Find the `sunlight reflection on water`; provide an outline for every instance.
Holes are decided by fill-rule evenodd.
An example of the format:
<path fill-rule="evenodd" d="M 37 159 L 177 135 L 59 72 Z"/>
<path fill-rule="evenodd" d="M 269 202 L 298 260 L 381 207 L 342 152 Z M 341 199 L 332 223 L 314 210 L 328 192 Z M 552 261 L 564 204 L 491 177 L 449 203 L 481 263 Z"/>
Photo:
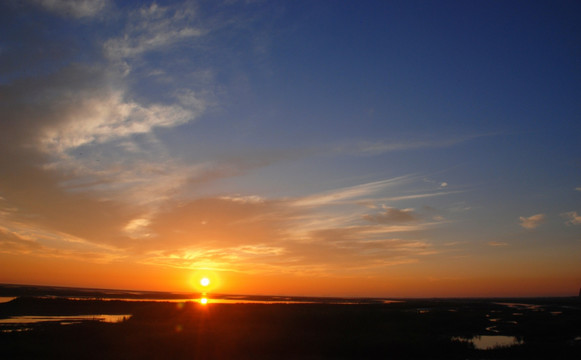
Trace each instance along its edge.
<path fill-rule="evenodd" d="M 203 298 L 194 299 L 180 300 L 180 302 L 185 302 L 192 301 L 206 305 L 207 304 L 313 304 L 322 303 L 320 300 L 287 300 L 291 298 L 281 299 L 283 298 L 267 300 L 232 298 L 219 298 L 201 297 Z M 327 300 L 323 303 L 329 304 L 338 304 L 349 305 L 364 304 L 369 302 L 357 300 Z M 398 300 L 382 300 L 382 304 L 396 303 L 403 302 Z M 160 300 L 164 302 L 168 300 Z"/>
<path fill-rule="evenodd" d="M 34 315 L 20 316 L 16 316 L 4 319 L 0 319 L 0 324 L 31 324 L 45 322 L 59 322 L 62 324 L 70 324 L 85 321 L 95 321 L 113 323 L 121 322 L 133 316 L 129 314 L 116 315 L 102 314 L 97 314 L 95 315 L 81 315 L 59 316 L 40 316 Z"/>
<path fill-rule="evenodd" d="M 476 349 L 483 350 L 491 349 L 496 347 L 503 346 L 508 346 L 519 345 L 523 343 L 522 341 L 513 336 L 495 335 L 480 335 L 472 338 L 454 337 L 453 336 L 452 340 L 468 342 L 472 343 Z"/>
<path fill-rule="evenodd" d="M 316 304 L 351 304 L 355 305 L 360 304 L 384 304 L 399 303 L 406 302 L 403 300 L 354 298 L 308 298 L 292 297 L 270 296 L 257 297 L 241 295 L 217 295 L 211 298 L 209 294 L 203 293 L 200 297 L 184 298 L 149 298 L 145 297 L 141 298 L 107 297 L 90 297 L 68 296 L 38 296 L 38 298 L 65 298 L 71 300 L 87 300 L 110 301 L 139 302 L 159 302 L 182 303 L 192 302 L 201 303 L 201 299 L 205 297 L 207 304 Z M 16 298 L 6 298 L 6 302 Z"/>

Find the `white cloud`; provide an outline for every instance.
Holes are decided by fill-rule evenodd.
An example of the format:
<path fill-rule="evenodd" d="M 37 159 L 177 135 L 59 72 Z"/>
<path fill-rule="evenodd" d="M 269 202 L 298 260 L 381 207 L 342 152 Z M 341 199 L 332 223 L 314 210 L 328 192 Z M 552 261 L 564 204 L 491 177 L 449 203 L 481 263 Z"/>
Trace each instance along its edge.
<path fill-rule="evenodd" d="M 94 96 L 84 93 L 70 94 L 68 99 L 61 100 L 64 117 L 59 123 L 45 129 L 40 140 L 42 150 L 47 153 L 62 153 L 72 148 L 76 148 L 91 143 L 104 143 L 114 139 L 128 137 L 135 134 L 142 134 L 151 132 L 154 127 L 172 127 L 186 123 L 196 118 L 204 109 L 204 104 L 202 100 L 197 101 L 197 108 L 187 109 L 179 105 L 164 105 L 158 104 L 144 105 L 131 101 L 125 101 L 123 91 L 112 91 Z"/>
<path fill-rule="evenodd" d="M 131 16 L 127 27 L 123 36 L 107 40 L 104 44 L 105 53 L 110 59 L 117 60 L 136 57 L 146 52 L 156 50 L 163 49 L 184 40 L 201 36 L 205 32 L 192 26 L 194 11 L 183 6 L 178 9 L 172 9 L 168 7 L 162 7 L 154 3 L 148 7 L 145 7 L 133 12 Z"/>
<path fill-rule="evenodd" d="M 170 156 L 164 145 L 155 138 L 154 129 L 175 127 L 195 120 L 205 109 L 205 102 L 192 91 L 185 91 L 178 103 L 166 105 L 160 104 L 143 104 L 126 100 L 124 91 L 106 86 L 96 91 L 79 88 L 63 92 L 59 100 L 47 105 L 42 117 L 33 121 L 49 119 L 44 126 L 38 126 L 37 147 L 46 161 L 43 168 L 64 178 L 59 184 L 70 191 L 97 191 L 106 198 L 142 204 L 165 199 L 171 191 L 176 192 L 192 177 L 208 172 L 204 164 L 185 165 Z M 51 93 L 52 86 L 36 91 Z"/>
<path fill-rule="evenodd" d="M 345 200 L 358 198 L 375 193 L 389 186 L 396 185 L 409 178 L 409 176 L 403 176 L 390 179 L 367 183 L 338 189 L 326 192 L 305 197 L 294 202 L 295 205 L 300 206 L 319 206 L 327 204 L 339 202 Z"/>
<path fill-rule="evenodd" d="M 543 223 L 545 219 L 545 215 L 543 214 L 538 214 L 528 217 L 519 217 L 520 223 L 521 226 L 526 229 L 533 229 L 537 227 L 542 223 Z"/>
<path fill-rule="evenodd" d="M 581 224 L 581 215 L 577 215 L 579 214 L 575 211 L 570 211 L 572 212 L 568 212 L 561 214 L 563 217 L 567 219 L 567 221 L 566 223 L 570 225 L 577 225 Z"/>
<path fill-rule="evenodd" d="M 63 16 L 69 16 L 77 18 L 91 17 L 96 15 L 102 11 L 109 3 L 109 0 L 35 0 L 33 1 L 48 10 L 59 14 Z"/>
<path fill-rule="evenodd" d="M 149 219 L 145 218 L 137 218 L 130 221 L 123 229 L 123 230 L 130 238 L 134 239 L 151 237 L 153 235 L 149 227 L 150 223 L 151 223 Z"/>
<path fill-rule="evenodd" d="M 256 195 L 242 196 L 237 195 L 235 196 L 223 196 L 219 198 L 221 199 L 235 202 L 244 203 L 260 203 L 265 202 L 265 199 L 261 197 Z"/>
<path fill-rule="evenodd" d="M 459 193 L 461 193 L 464 191 L 440 191 L 440 192 L 420 194 L 408 195 L 399 196 L 383 198 L 376 199 L 376 201 L 380 201 L 384 202 L 389 201 L 396 201 L 409 200 L 427 198 L 447 195 Z"/>

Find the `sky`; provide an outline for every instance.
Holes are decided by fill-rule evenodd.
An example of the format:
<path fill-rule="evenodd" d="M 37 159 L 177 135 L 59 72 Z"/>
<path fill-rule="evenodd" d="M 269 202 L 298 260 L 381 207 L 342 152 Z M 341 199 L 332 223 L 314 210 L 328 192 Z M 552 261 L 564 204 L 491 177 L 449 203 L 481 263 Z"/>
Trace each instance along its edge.
<path fill-rule="evenodd" d="M 9 0 L 0 2 L 0 283 L 190 292 L 200 290 L 198 282 L 203 275 L 212 280 L 208 292 L 236 294 L 387 297 L 576 296 L 581 285 L 581 3 L 574 1 L 302 1 L 219 1 Z"/>

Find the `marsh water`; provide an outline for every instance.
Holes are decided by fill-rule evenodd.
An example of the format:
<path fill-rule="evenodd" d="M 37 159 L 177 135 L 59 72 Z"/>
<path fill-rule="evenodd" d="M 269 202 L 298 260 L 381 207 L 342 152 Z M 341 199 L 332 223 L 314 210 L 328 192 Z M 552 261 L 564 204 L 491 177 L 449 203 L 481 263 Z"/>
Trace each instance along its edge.
<path fill-rule="evenodd" d="M 375 354 L 393 354 L 393 358 L 507 359 L 514 358 L 581 358 L 581 299 L 576 297 L 564 298 L 497 299 L 396 299 L 332 298 L 207 294 L 177 294 L 106 290 L 0 286 L 0 348 L 6 348 L 6 354 L 19 358 L 82 358 L 87 347 L 94 347 L 95 338 L 101 343 L 92 358 L 108 358 L 113 353 L 120 352 L 119 358 L 163 358 L 168 351 L 183 359 L 196 357 L 252 359 L 275 358 L 287 353 L 289 358 L 343 358 L 347 359 L 376 358 Z M 153 349 L 148 345 L 161 341 L 166 346 Z M 190 347 L 191 339 L 198 339 L 197 347 Z M 57 347 L 64 340 L 71 348 Z M 217 346 L 227 341 L 229 347 Z"/>
<path fill-rule="evenodd" d="M 120 322 L 128 319 L 133 315 L 129 314 L 124 314 L 120 315 L 116 314 L 112 315 L 108 314 L 93 314 L 91 315 L 68 315 L 46 316 L 26 315 L 18 316 L 14 316 L 0 320 L 0 326 L 6 324 L 29 324 L 45 322 L 57 322 L 64 325 L 69 324 L 78 323 L 84 321 L 96 321 L 110 323 Z"/>
<path fill-rule="evenodd" d="M 513 336 L 499 335 L 478 335 L 471 338 L 456 337 L 452 337 L 452 340 L 464 341 L 473 344 L 476 349 L 485 350 L 492 349 L 496 347 L 509 346 L 518 345 L 524 343 L 517 338 Z"/>

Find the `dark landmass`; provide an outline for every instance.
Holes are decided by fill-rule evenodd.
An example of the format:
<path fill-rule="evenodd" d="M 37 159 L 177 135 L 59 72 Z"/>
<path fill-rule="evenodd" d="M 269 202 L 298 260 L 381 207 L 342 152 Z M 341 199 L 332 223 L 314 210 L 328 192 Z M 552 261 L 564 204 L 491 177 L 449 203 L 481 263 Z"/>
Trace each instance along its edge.
<path fill-rule="evenodd" d="M 31 296 L 40 297 L 44 296 L 63 297 L 105 298 L 108 299 L 118 298 L 129 299 L 187 299 L 192 297 L 192 294 L 149 291 L 120 290 L 112 289 L 77 288 L 71 287 L 40 286 L 34 285 L 0 284 L 0 297 L 16 297 Z"/>
<path fill-rule="evenodd" d="M 178 293 L 154 291 L 128 290 L 63 287 L 32 285 L 4 284 L 0 284 L 0 297 L 55 297 L 78 298 L 94 299 L 155 300 L 189 300 L 202 297 L 202 293 Z M 346 302 L 357 303 L 383 303 L 383 299 L 367 298 L 344 298 L 330 297 L 282 296 L 254 295 L 240 295 L 218 294 L 212 293 L 212 299 L 235 300 L 258 301 L 268 302 L 269 301 L 282 301 L 305 302 L 330 303 Z"/>
<path fill-rule="evenodd" d="M 201 304 L 193 302 L 174 303 L 168 302 L 105 300 L 74 300 L 63 298 L 21 297 L 0 305 L 0 319 L 24 315 L 132 314 L 131 318 L 119 323 L 85 321 L 69 325 L 48 322 L 28 325 L 25 332 L 0 327 L 0 358 L 15 359 L 327 359 L 581 359 L 581 301 L 577 298 L 501 299 L 412 299 L 390 304 L 371 303 L 351 304 L 315 303 L 289 304 Z M 500 335 L 513 336 L 522 341 L 516 345 L 483 350 L 462 339 L 478 335 Z"/>

